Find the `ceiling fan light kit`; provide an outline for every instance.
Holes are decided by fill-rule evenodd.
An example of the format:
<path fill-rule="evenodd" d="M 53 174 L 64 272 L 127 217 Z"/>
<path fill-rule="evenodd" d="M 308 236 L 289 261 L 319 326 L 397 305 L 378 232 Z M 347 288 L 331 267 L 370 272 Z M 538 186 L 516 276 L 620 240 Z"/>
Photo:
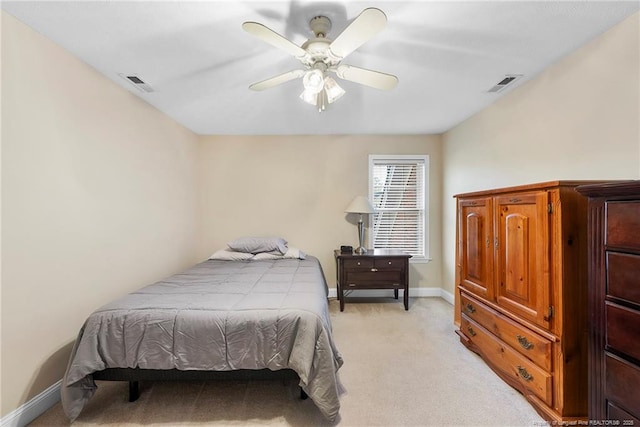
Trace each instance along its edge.
<path fill-rule="evenodd" d="M 324 74 L 321 70 L 317 69 L 313 69 L 306 72 L 303 77 L 303 85 L 306 90 L 314 94 L 316 94 L 321 91 L 324 87 Z"/>
<path fill-rule="evenodd" d="M 396 76 L 340 63 L 343 59 L 383 29 L 386 24 L 386 15 L 378 8 L 369 8 L 362 11 L 342 32 L 334 41 L 326 37 L 332 26 L 330 19 L 321 15 L 312 18 L 308 25 L 315 36 L 299 46 L 267 27 L 255 22 L 245 22 L 242 26 L 244 30 L 270 44 L 289 53 L 301 62 L 304 68 L 287 72 L 249 86 L 251 90 L 261 91 L 284 83 L 297 78 L 302 78 L 304 90 L 300 96 L 303 101 L 315 106 L 320 113 L 330 104 L 342 97 L 345 92 L 328 73 L 334 73 L 338 78 L 378 89 L 389 90 L 395 87 L 398 81 Z"/>

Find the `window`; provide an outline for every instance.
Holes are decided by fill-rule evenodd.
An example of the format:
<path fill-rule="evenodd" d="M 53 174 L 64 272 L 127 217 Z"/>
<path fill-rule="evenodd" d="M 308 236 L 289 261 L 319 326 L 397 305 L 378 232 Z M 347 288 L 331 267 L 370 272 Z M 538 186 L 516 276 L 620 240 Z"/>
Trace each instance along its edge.
<path fill-rule="evenodd" d="M 428 260 L 427 230 L 426 223 L 428 193 L 428 155 L 369 155 L 369 197 L 377 213 L 371 216 L 371 244 L 372 248 L 404 250 L 414 256 L 412 260 L 416 261 L 420 260 L 424 261 Z"/>

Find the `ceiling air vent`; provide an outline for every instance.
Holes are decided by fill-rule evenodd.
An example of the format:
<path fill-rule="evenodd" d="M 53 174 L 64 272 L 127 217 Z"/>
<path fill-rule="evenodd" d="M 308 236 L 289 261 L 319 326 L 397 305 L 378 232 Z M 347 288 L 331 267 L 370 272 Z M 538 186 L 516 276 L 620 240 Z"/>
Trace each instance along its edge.
<path fill-rule="evenodd" d="M 503 79 L 487 91 L 487 92 L 491 93 L 495 93 L 500 92 L 506 88 L 507 86 L 512 85 L 514 81 L 518 80 L 524 75 L 516 74 L 508 74 L 510 75 L 505 75 Z"/>
<path fill-rule="evenodd" d="M 141 91 L 147 93 L 153 92 L 154 90 L 149 84 L 145 82 L 136 74 L 126 74 L 120 73 L 119 75 Z"/>

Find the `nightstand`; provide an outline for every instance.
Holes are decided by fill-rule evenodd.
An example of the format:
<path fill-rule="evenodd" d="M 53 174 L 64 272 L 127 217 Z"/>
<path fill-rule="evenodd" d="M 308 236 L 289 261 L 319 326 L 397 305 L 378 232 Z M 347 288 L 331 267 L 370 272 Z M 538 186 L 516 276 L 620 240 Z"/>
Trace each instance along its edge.
<path fill-rule="evenodd" d="M 336 261 L 338 299 L 340 303 L 340 311 L 344 311 L 345 298 L 343 293 L 347 290 L 372 289 L 393 289 L 395 298 L 398 299 L 398 289 L 404 289 L 404 308 L 408 311 L 408 291 L 409 275 L 408 260 L 412 256 L 402 251 L 381 249 L 371 249 L 363 255 L 352 253 L 342 253 L 338 250 L 333 251 Z"/>

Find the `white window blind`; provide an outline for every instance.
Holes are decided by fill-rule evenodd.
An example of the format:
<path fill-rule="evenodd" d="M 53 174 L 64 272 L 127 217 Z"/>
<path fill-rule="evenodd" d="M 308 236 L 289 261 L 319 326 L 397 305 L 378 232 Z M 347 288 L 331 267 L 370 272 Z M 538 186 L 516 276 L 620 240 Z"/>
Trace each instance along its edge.
<path fill-rule="evenodd" d="M 370 155 L 370 199 L 376 211 L 371 217 L 371 230 L 372 244 L 373 248 L 395 249 L 405 251 L 413 255 L 415 259 L 427 259 L 426 241 L 427 169 L 428 165 L 427 156 L 392 156 Z"/>

